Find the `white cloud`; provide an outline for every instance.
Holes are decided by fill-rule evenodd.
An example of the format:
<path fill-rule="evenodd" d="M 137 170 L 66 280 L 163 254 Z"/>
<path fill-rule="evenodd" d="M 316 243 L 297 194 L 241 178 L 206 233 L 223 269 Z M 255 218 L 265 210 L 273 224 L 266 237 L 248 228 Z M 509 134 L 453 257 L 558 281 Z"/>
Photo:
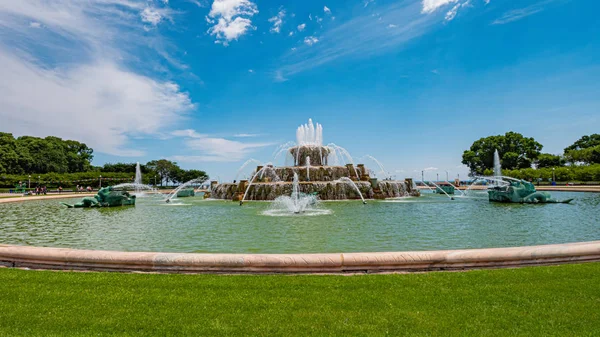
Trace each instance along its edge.
<path fill-rule="evenodd" d="M 293 36 L 294 34 L 293 30 L 292 32 L 291 30 L 288 35 L 289 36 Z"/>
<path fill-rule="evenodd" d="M 201 134 L 192 129 L 186 129 L 182 130 L 175 130 L 170 133 L 170 135 L 177 137 L 196 138 L 196 139 L 205 138 L 209 136 L 207 135 Z"/>
<path fill-rule="evenodd" d="M 270 30 L 271 32 L 276 33 L 280 33 L 280 30 L 283 23 L 283 19 L 285 16 L 285 10 L 280 10 L 276 16 L 270 18 L 268 21 L 273 23 L 273 27 Z"/>
<path fill-rule="evenodd" d="M 305 23 L 301 24 L 297 26 L 298 31 L 303 31 L 305 29 L 306 25 Z"/>
<path fill-rule="evenodd" d="M 454 19 L 457 14 L 458 10 L 459 9 L 461 5 L 459 4 L 457 4 L 451 8 L 446 14 L 445 17 L 445 21 L 450 21 Z"/>
<path fill-rule="evenodd" d="M 290 51 L 282 56 L 281 65 L 278 69 L 284 77 L 288 78 L 293 75 L 347 57 L 361 58 L 375 55 L 391 49 L 397 50 L 402 47 L 408 42 L 427 33 L 433 26 L 439 22 L 439 17 L 432 15 L 422 15 L 422 2 L 400 1 L 380 8 L 380 15 L 374 15 L 366 12 L 356 16 L 352 19 L 339 24 L 319 34 L 319 39 L 323 43 L 311 44 L 304 44 L 295 51 Z M 387 23 L 394 22 L 397 27 L 390 29 Z"/>
<path fill-rule="evenodd" d="M 157 59 L 172 59 L 163 47 L 163 38 L 156 33 L 144 33 L 143 22 L 139 18 L 147 7 L 146 0 L 61 0 L 22 0 L 14 2 L 0 1 L 0 107 L 0 118 L 3 127 L 18 135 L 46 136 L 50 135 L 83 141 L 98 152 L 127 156 L 142 155 L 143 151 L 127 148 L 132 137 L 159 137 L 164 131 L 180 122 L 195 108 L 188 94 L 182 91 L 176 83 L 141 75 L 159 63 Z M 146 59 L 133 70 L 125 64 L 138 60 L 137 52 L 144 52 Z M 43 30 L 32 32 L 27 22 L 39 23 Z"/>
<path fill-rule="evenodd" d="M 389 23 L 388 28 L 394 28 L 398 27 L 398 26 L 394 24 L 390 24 Z"/>
<path fill-rule="evenodd" d="M 198 0 L 185 0 L 188 2 L 192 3 L 201 8 L 205 7 L 206 5 L 203 0 L 202 2 Z"/>
<path fill-rule="evenodd" d="M 428 168 L 425 168 L 422 170 L 426 172 L 431 171 L 436 171 L 439 169 L 435 167 L 426 167 Z"/>
<path fill-rule="evenodd" d="M 121 69 L 117 65 L 110 63 L 97 63 L 81 65 L 67 70 L 48 70 L 0 51 L 0 76 L 3 80 L 0 85 L 0 118 L 4 127 L 14 133 L 41 136 L 53 135 L 82 141 L 100 152 L 127 156 L 142 155 L 141 151 L 123 148 L 130 136 L 155 135 L 162 129 L 176 124 L 194 107 L 188 95 L 182 92 L 176 84 L 169 82 L 161 82 Z"/>
<path fill-rule="evenodd" d="M 549 0 L 547 1 L 543 1 L 539 3 L 534 4 L 530 6 L 522 8 L 509 11 L 505 13 L 500 17 L 492 22 L 493 25 L 504 24 L 516 21 L 540 12 L 544 10 L 544 6 L 548 4 L 554 0 Z"/>
<path fill-rule="evenodd" d="M 438 9 L 439 8 L 445 6 L 449 4 L 458 2 L 458 0 L 422 0 L 422 13 L 428 13 L 426 14 L 432 13 Z"/>
<path fill-rule="evenodd" d="M 29 26 L 32 28 L 41 28 L 41 23 L 37 22 L 30 22 Z"/>
<path fill-rule="evenodd" d="M 229 140 L 224 138 L 213 137 L 199 133 L 194 130 L 189 129 L 187 130 L 179 130 L 172 132 L 172 135 L 186 138 L 184 142 L 187 148 L 194 151 L 195 155 L 189 156 L 174 156 L 170 159 L 180 162 L 234 162 L 239 161 L 247 157 L 251 153 L 261 148 L 274 145 L 274 143 L 262 142 L 258 142 L 246 143 L 238 141 Z M 254 135 L 249 135 L 241 134 L 241 137 L 251 137 Z"/>
<path fill-rule="evenodd" d="M 249 69 L 248 72 L 250 73 L 254 73 L 254 70 L 253 69 Z"/>
<path fill-rule="evenodd" d="M 304 42 L 306 44 L 310 46 L 311 46 L 319 42 L 319 39 L 313 36 L 307 36 L 309 37 L 305 37 Z"/>
<path fill-rule="evenodd" d="M 326 6 L 324 6 L 324 13 L 329 14 L 331 14 L 331 10 Z"/>
<path fill-rule="evenodd" d="M 236 40 L 243 35 L 250 29 L 256 29 L 249 18 L 258 13 L 257 6 L 252 2 L 248 0 L 214 0 L 207 19 L 211 24 L 215 23 L 209 30 L 210 34 L 216 37 L 216 43 L 220 43 L 227 45 L 231 40 Z M 217 19 L 216 23 L 212 19 Z"/>
<path fill-rule="evenodd" d="M 256 134 L 240 133 L 241 134 L 237 134 L 233 135 L 233 137 L 240 138 L 248 138 L 262 136 L 262 134 Z"/>
<path fill-rule="evenodd" d="M 370 3 L 374 3 L 375 0 L 365 0 L 364 3 L 364 7 L 366 8 Z"/>
<path fill-rule="evenodd" d="M 277 82 L 284 82 L 288 80 L 288 79 L 284 77 L 281 71 L 276 71 L 274 75 L 274 80 Z M 292 50 L 294 49 L 293 47 Z"/>
<path fill-rule="evenodd" d="M 146 7 L 140 14 L 141 17 L 143 22 L 149 23 L 153 25 L 154 26 L 158 25 L 163 18 L 161 13 L 157 10 L 153 8 L 149 7 Z"/>

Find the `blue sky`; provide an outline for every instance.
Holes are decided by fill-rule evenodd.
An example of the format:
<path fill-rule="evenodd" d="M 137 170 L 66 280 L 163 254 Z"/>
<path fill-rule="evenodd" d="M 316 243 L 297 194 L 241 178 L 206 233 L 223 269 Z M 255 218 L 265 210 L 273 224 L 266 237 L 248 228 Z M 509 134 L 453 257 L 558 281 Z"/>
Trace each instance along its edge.
<path fill-rule="evenodd" d="M 233 179 L 239 166 L 250 157 L 267 163 L 278 144 L 295 140 L 295 128 L 310 118 L 323 125 L 325 142 L 333 142 L 348 149 L 355 159 L 373 167 L 375 163 L 358 159 L 368 154 L 378 158 L 395 177 L 420 176 L 420 171 L 428 167 L 428 178 L 435 178 L 435 173 L 466 176 L 468 170 L 460 164 L 462 152 L 477 138 L 516 130 L 543 143 L 545 152 L 557 153 L 583 135 L 600 132 L 600 22 L 597 18 L 600 3 L 590 0 L 392 0 L 305 1 L 197 0 L 20 0 L 0 0 L 0 131 L 39 136 L 53 135 L 83 141 L 95 149 L 95 165 L 166 158 L 176 160 L 182 167 L 204 169 L 214 178 Z"/>

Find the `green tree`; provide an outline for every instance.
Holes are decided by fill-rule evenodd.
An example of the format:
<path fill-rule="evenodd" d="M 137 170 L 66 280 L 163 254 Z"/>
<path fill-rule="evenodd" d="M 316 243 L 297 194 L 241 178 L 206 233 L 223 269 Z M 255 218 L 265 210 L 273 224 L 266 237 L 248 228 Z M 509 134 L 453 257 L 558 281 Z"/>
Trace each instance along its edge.
<path fill-rule="evenodd" d="M 595 164 L 600 163 L 600 134 L 593 134 L 589 136 L 584 136 L 568 147 L 564 149 L 565 156 L 569 162 L 574 163 L 578 162 L 588 164 Z"/>
<path fill-rule="evenodd" d="M 504 135 L 491 136 L 479 139 L 473 143 L 469 150 L 464 151 L 462 163 L 466 165 L 470 168 L 472 174 L 481 174 L 487 169 L 492 169 L 493 165 L 494 151 L 498 150 L 503 168 L 508 170 L 525 168 L 530 168 L 532 164 L 538 157 L 543 146 L 532 138 L 528 138 L 516 132 L 508 132 Z"/>
<path fill-rule="evenodd" d="M 0 132 L 0 173 L 12 173 L 19 174 L 24 172 L 20 165 L 19 158 L 16 141 L 12 134 Z"/>
<path fill-rule="evenodd" d="M 71 140 L 62 140 L 61 138 L 49 136 L 45 138 L 41 138 L 29 136 L 23 136 L 16 139 L 10 133 L 0 133 L 0 172 L 12 174 L 31 173 L 35 174 L 38 173 L 42 174 L 48 172 L 67 173 L 82 172 L 90 170 L 93 150 L 82 143 Z"/>
<path fill-rule="evenodd" d="M 176 162 L 174 162 L 164 159 L 154 160 L 147 163 L 146 166 L 151 170 L 155 172 L 159 175 L 160 179 L 160 183 L 162 187 L 164 181 L 167 185 L 169 181 L 177 182 L 177 174 L 180 169 Z"/>
<path fill-rule="evenodd" d="M 192 169 L 188 170 L 182 170 L 181 175 L 180 175 L 178 180 L 183 183 L 194 179 L 198 179 L 198 184 L 201 184 L 205 182 L 209 178 L 206 172 L 199 170 Z"/>
<path fill-rule="evenodd" d="M 558 167 L 564 166 L 565 162 L 563 158 L 561 156 L 545 153 L 543 153 L 538 156 L 536 163 L 537 168 Z"/>
<path fill-rule="evenodd" d="M 600 134 L 593 134 L 589 136 L 586 135 L 582 137 L 571 145 L 564 149 L 565 156 L 568 152 L 576 150 L 580 150 L 593 147 L 600 145 Z"/>

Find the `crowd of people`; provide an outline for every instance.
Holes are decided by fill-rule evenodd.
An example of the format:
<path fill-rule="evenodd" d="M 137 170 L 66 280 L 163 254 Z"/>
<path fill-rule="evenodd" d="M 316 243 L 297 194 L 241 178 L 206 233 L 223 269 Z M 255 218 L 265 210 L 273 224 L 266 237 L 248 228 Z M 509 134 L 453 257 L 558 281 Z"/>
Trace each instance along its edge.
<path fill-rule="evenodd" d="M 24 182 L 19 181 L 14 190 L 11 190 L 11 193 L 15 192 L 16 193 L 23 193 L 29 195 L 46 195 L 48 192 L 47 186 L 43 185 L 37 186 L 32 190 L 27 190 L 27 183 L 22 183 Z M 93 192 L 93 188 L 90 186 L 85 187 L 82 185 L 77 185 L 74 192 L 78 192 L 82 193 L 87 192 Z M 62 186 L 59 186 L 56 190 L 59 194 L 63 192 Z"/>
<path fill-rule="evenodd" d="M 45 186 L 37 186 L 34 191 L 35 195 L 46 195 L 47 193 L 47 187 Z"/>

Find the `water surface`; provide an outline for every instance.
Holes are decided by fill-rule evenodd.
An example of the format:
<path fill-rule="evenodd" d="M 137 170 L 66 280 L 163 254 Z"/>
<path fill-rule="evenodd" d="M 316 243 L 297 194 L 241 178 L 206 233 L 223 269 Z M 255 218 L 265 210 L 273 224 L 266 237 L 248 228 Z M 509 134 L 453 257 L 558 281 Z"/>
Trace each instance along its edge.
<path fill-rule="evenodd" d="M 68 209 L 54 200 L 33 201 L 0 205 L 0 243 L 26 245 L 131 251 L 205 252 L 244 253 L 362 252 L 501 247 L 600 240 L 600 194 L 588 193 L 552 192 L 557 199 L 575 198 L 572 204 L 527 205 L 490 203 L 485 199 L 479 200 L 458 198 L 452 202 L 445 196 L 426 194 L 419 198 L 379 201 L 370 201 L 365 206 L 359 201 L 321 202 L 319 214 L 311 216 L 269 216 L 270 202 L 247 202 L 241 208 L 237 202 L 204 200 L 200 197 L 179 199 L 177 203 L 167 204 L 156 198 L 139 198 L 135 207 L 96 209 Z M 77 200 L 71 199 L 65 202 L 72 203 Z"/>

